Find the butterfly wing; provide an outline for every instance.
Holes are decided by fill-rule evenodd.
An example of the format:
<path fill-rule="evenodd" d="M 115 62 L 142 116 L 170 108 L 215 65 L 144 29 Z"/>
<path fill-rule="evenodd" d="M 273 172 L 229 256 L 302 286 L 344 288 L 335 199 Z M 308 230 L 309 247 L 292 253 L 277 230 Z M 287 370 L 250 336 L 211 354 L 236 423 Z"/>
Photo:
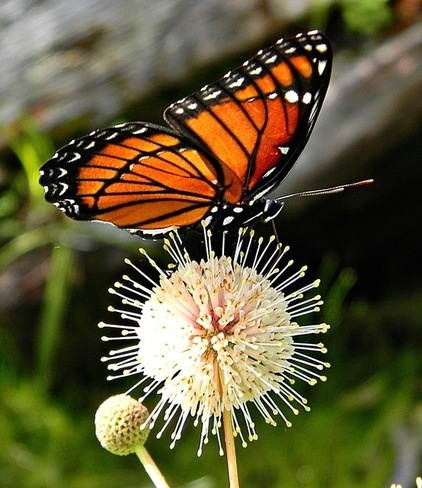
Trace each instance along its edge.
<path fill-rule="evenodd" d="M 140 234 L 145 237 L 158 237 L 168 232 L 172 226 L 189 226 L 198 223 L 209 211 L 216 202 L 219 190 L 217 169 L 185 140 L 167 129 L 144 123 L 130 123 L 95 131 L 87 136 L 73 141 L 58 151 L 41 169 L 40 183 L 44 186 L 46 200 L 54 204 L 67 215 L 78 220 L 94 220 L 105 221 Z"/>
<path fill-rule="evenodd" d="M 223 182 L 225 201 L 231 204 L 251 203 L 278 185 L 291 169 L 307 141 L 321 107 L 329 82 L 332 60 L 331 48 L 325 37 L 319 31 L 311 31 L 291 39 L 281 39 L 274 45 L 261 51 L 238 69 L 228 73 L 220 80 L 173 104 L 165 111 L 164 116 L 170 126 L 208 151 L 220 162 L 224 176 Z M 237 180 L 234 175 L 243 183 L 240 197 L 238 189 L 232 182 Z"/>

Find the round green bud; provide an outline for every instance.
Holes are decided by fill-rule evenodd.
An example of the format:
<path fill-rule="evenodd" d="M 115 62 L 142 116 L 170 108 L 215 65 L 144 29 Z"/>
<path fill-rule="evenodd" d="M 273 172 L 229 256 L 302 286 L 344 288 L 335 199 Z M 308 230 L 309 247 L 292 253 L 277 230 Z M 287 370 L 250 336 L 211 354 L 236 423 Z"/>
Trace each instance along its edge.
<path fill-rule="evenodd" d="M 96 435 L 103 448 L 116 455 L 126 455 L 135 452 L 136 448 L 145 443 L 149 433 L 149 428 L 140 429 L 148 417 L 149 413 L 146 407 L 141 403 L 126 394 L 119 394 L 109 398 L 101 404 L 96 413 L 95 418 L 95 423 Z"/>

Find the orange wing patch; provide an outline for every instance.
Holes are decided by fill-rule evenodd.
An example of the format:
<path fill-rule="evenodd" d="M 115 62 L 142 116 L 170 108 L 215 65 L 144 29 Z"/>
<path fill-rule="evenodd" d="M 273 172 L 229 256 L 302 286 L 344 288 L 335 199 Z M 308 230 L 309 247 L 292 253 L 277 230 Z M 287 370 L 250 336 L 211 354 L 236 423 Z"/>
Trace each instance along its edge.
<path fill-rule="evenodd" d="M 127 204 L 121 207 L 121 198 L 117 197 L 104 196 L 98 198 L 98 203 L 103 209 L 96 219 L 107 222 L 112 222 L 116 225 L 123 228 L 134 228 L 154 230 L 174 226 L 188 226 L 199 222 L 209 210 L 209 202 L 196 203 L 192 200 L 188 201 L 180 201 L 176 199 L 160 199 L 156 198 L 149 201 L 142 201 L 134 196 L 127 199 Z"/>
<path fill-rule="evenodd" d="M 221 183 L 225 190 L 224 197 L 231 204 L 241 203 L 244 190 L 241 182 L 245 180 L 248 169 L 250 155 L 256 143 L 256 129 L 255 124 L 247 110 L 232 100 L 228 99 L 222 103 L 211 108 L 207 111 L 201 112 L 197 117 L 191 118 L 186 125 L 195 133 L 203 134 L 202 139 L 208 150 L 220 161 L 225 163 L 222 167 L 224 179 Z M 237 125 L 231 130 L 227 129 L 234 119 Z"/>
<path fill-rule="evenodd" d="M 313 72 L 313 68 L 312 65 L 307 57 L 303 56 L 297 56 L 293 58 L 292 57 L 291 62 L 296 69 L 300 74 L 303 77 L 308 79 L 312 76 Z"/>
<path fill-rule="evenodd" d="M 117 144 L 113 143 L 108 144 L 90 159 L 85 166 L 80 167 L 77 177 L 78 183 L 78 191 L 81 196 L 97 194 L 101 194 L 97 202 L 91 198 L 83 200 L 86 206 L 93 208 L 95 204 L 101 212 L 111 207 L 115 207 L 125 199 L 131 205 L 137 200 L 150 200 L 152 195 L 156 195 L 157 200 L 164 192 L 168 200 L 167 205 L 171 211 L 171 199 L 199 202 L 212 202 L 217 193 L 215 172 L 209 162 L 194 149 L 180 150 L 180 142 L 177 138 L 163 134 L 156 134 L 147 139 L 138 139 L 132 138 L 124 139 Z M 137 150 L 133 149 L 136 145 Z"/>
<path fill-rule="evenodd" d="M 265 127 L 264 133 L 265 137 L 262 137 L 259 141 L 259 146 L 255 156 L 256 160 L 255 170 L 251 175 L 248 184 L 250 190 L 258 185 L 264 174 L 272 168 L 276 166 L 282 156 L 280 148 L 287 145 L 292 138 L 298 125 L 299 115 L 299 108 L 298 104 L 282 103 L 279 97 L 272 100 L 268 100 L 267 104 L 268 110 L 268 121 Z"/>

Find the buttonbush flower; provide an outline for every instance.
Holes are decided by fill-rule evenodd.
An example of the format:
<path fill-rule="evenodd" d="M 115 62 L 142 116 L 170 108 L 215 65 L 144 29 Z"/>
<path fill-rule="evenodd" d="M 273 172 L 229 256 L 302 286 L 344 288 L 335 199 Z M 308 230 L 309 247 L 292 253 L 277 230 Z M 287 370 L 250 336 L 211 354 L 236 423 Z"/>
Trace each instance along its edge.
<path fill-rule="evenodd" d="M 295 390 L 295 381 L 300 380 L 311 385 L 326 379 L 321 370 L 330 365 L 314 356 L 327 351 L 321 343 L 303 342 L 300 337 L 327 332 L 329 326 L 325 324 L 298 325 L 297 319 L 318 310 L 322 303 L 320 295 L 314 294 L 320 280 L 301 285 L 307 267 L 291 271 L 293 261 L 285 259 L 289 248 L 277 243 L 274 235 L 267 240 L 255 237 L 254 231 L 240 230 L 231 252 L 224 234 L 216 252 L 213 237 L 204 225 L 204 259 L 192 260 L 175 231 L 164 242 L 164 247 L 174 262 L 167 270 L 163 269 L 150 258 L 144 249 L 140 250 L 158 274 L 157 279 L 150 278 L 135 263 L 125 260 L 137 275 L 136 279 L 126 276 L 108 291 L 121 298 L 122 308 L 109 307 L 110 311 L 117 313 L 123 323 L 100 323 L 99 326 L 118 333 L 102 340 L 130 341 L 129 345 L 113 350 L 104 359 L 112 373 L 109 380 L 138 374 L 140 378 L 129 392 L 139 387 L 142 392 L 141 402 L 154 392 L 160 397 L 142 428 L 152 428 L 161 417 L 162 423 L 157 438 L 172 424 L 171 447 L 180 439 L 185 424 L 190 416 L 195 426 L 200 426 L 199 456 L 211 433 L 217 437 L 220 453 L 223 454 L 220 430 L 223 422 L 226 429 L 225 414 L 229 412 L 232 434 L 240 438 L 243 446 L 257 438 L 254 419 L 257 410 L 268 424 L 275 425 L 278 416 L 287 426 L 291 425 L 286 412 L 299 413 L 298 407 L 309 410 L 306 399 Z"/>

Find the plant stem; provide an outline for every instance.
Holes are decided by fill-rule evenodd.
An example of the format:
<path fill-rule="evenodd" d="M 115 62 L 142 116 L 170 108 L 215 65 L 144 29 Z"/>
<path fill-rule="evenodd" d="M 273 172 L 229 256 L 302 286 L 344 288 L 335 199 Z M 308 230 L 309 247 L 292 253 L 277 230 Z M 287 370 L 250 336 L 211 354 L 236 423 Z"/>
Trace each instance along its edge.
<path fill-rule="evenodd" d="M 139 458 L 151 480 L 152 480 L 156 488 L 170 488 L 166 481 L 164 477 L 155 463 L 152 458 L 147 451 L 144 446 L 140 446 L 136 449 L 135 453 Z"/>
<path fill-rule="evenodd" d="M 229 488 L 239 488 L 239 483 L 238 474 L 237 463 L 233 431 L 231 414 L 231 410 L 223 410 L 223 424 L 225 441 L 227 461 L 229 481 Z"/>

